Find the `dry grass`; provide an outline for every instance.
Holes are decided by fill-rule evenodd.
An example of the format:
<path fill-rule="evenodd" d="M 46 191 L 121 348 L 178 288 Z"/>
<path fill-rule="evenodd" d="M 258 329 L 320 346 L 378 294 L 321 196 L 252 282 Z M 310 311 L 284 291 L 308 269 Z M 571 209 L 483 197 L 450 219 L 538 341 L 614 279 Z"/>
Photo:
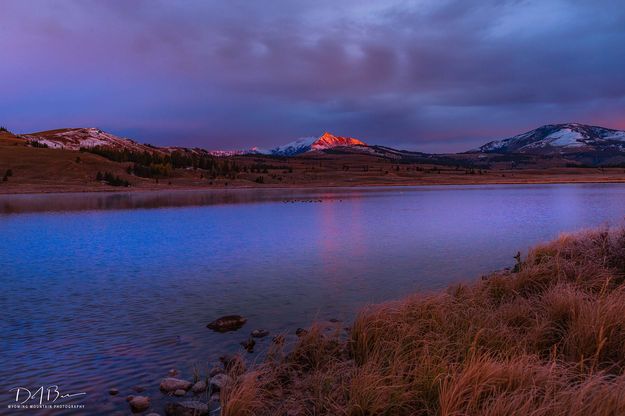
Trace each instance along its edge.
<path fill-rule="evenodd" d="M 512 415 L 625 415 L 625 230 L 601 230 L 562 237 L 549 244 L 534 248 L 516 271 L 498 272 L 472 285 L 457 285 L 435 295 L 416 295 L 403 300 L 370 307 L 361 312 L 348 332 L 339 331 L 327 332 L 318 324 L 287 353 L 277 345 L 264 363 L 245 373 L 239 374 L 221 400 L 225 415 Z"/>

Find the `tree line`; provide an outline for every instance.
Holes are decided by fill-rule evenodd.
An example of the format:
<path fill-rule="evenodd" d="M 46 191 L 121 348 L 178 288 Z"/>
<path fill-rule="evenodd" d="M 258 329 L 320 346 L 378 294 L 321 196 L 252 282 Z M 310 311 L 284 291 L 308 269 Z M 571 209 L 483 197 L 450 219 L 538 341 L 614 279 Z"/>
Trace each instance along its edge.
<path fill-rule="evenodd" d="M 134 151 L 126 149 L 116 149 L 108 147 L 97 146 L 92 148 L 81 148 L 80 151 L 93 153 L 101 156 L 113 161 L 122 163 L 129 162 L 134 164 L 127 169 L 129 174 L 133 174 L 137 176 L 151 178 L 162 178 L 171 176 L 174 169 L 200 169 L 208 172 L 207 176 L 215 178 L 220 177 L 224 177 L 234 179 L 240 171 L 240 167 L 233 161 L 226 159 L 221 159 L 207 154 L 189 153 L 181 151 L 175 151 L 169 154 L 165 154 L 157 152 L 139 151 Z"/>

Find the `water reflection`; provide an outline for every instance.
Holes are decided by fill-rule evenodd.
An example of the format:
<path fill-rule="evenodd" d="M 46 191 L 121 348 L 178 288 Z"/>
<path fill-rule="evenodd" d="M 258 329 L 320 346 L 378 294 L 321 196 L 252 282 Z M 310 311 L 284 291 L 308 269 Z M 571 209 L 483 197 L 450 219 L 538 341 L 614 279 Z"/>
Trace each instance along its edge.
<path fill-rule="evenodd" d="M 363 304 L 397 298 L 417 290 L 432 290 L 513 264 L 513 254 L 564 232 L 606 223 L 619 224 L 625 213 L 625 185 L 486 186 L 343 189 L 182 191 L 147 193 L 26 195 L 0 196 L 0 236 L 0 278 L 1 342 L 0 391 L 19 385 L 61 384 L 65 389 L 88 392 L 89 415 L 109 415 L 115 411 L 128 412 L 128 405 L 124 399 L 134 385 L 142 385 L 155 404 L 155 411 L 161 411 L 165 399 L 158 390 L 158 381 L 171 366 L 180 369 L 185 377 L 191 376 L 193 364 L 214 363 L 223 352 L 237 352 L 250 329 L 265 328 L 275 334 L 309 324 L 314 318 L 350 320 Z M 239 313 L 250 319 L 243 331 L 218 335 L 206 330 L 206 323 L 221 315 Z M 120 388 L 120 396 L 111 399 L 106 392 L 112 387 Z M 270 340 L 259 340 L 259 351 Z"/>
<path fill-rule="evenodd" d="M 264 202 L 303 203 L 317 203 L 327 200 L 341 198 L 351 198 L 360 195 L 364 192 L 371 194 L 383 192 L 388 192 L 388 188 L 373 187 L 365 190 L 351 188 L 289 189 L 246 189 L 210 190 L 145 191 L 112 193 L 102 193 L 98 192 L 88 193 L 34 194 L 0 195 L 0 214 L 10 214 L 34 212 L 63 211 L 143 209 L 156 208 L 192 206 L 202 206 Z"/>

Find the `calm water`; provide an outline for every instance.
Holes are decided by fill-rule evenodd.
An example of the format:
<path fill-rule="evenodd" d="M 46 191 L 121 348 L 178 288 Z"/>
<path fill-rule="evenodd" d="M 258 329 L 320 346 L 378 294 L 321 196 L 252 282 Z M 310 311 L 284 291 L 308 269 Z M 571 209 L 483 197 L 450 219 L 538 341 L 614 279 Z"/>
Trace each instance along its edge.
<path fill-rule="evenodd" d="M 368 303 L 397 298 L 416 290 L 432 290 L 511 265 L 516 252 L 567 231 L 604 224 L 621 224 L 625 211 L 625 185 L 591 185 L 435 187 L 311 190 L 233 191 L 22 196 L 0 196 L 0 306 L 1 312 L 0 415 L 14 399 L 11 387 L 58 384 L 64 392 L 86 392 L 85 408 L 73 414 L 129 414 L 124 397 L 132 393 L 131 386 L 142 385 L 160 413 L 166 401 L 158 391 L 158 382 L 172 366 L 181 370 L 183 377 L 190 378 L 193 364 L 206 368 L 225 352 L 241 351 L 239 344 L 254 327 L 289 333 L 315 319 L 352 319 L 357 308 Z M 206 323 L 221 315 L 235 313 L 250 318 L 239 332 L 218 335 L 205 328 Z M 119 397 L 110 397 L 107 392 L 114 387 L 120 390 Z M 71 412 L 42 412 L 38 414 L 66 414 Z M 263 339 L 258 350 L 271 341 Z"/>

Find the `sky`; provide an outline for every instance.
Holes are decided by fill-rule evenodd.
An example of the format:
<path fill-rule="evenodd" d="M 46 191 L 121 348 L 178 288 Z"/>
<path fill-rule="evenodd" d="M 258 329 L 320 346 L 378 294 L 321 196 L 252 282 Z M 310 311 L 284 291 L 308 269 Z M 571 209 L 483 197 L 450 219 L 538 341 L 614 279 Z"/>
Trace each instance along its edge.
<path fill-rule="evenodd" d="M 0 123 L 18 134 L 64 127 L 94 127 L 154 145 L 198 146 L 210 149 L 270 148 L 298 138 L 321 135 L 325 131 L 358 138 L 366 142 L 429 152 L 463 151 L 494 139 L 512 136 L 548 123 L 577 122 L 625 129 L 625 3 L 621 0 L 430 0 L 416 1 L 314 0 L 178 0 L 0 0 Z"/>

